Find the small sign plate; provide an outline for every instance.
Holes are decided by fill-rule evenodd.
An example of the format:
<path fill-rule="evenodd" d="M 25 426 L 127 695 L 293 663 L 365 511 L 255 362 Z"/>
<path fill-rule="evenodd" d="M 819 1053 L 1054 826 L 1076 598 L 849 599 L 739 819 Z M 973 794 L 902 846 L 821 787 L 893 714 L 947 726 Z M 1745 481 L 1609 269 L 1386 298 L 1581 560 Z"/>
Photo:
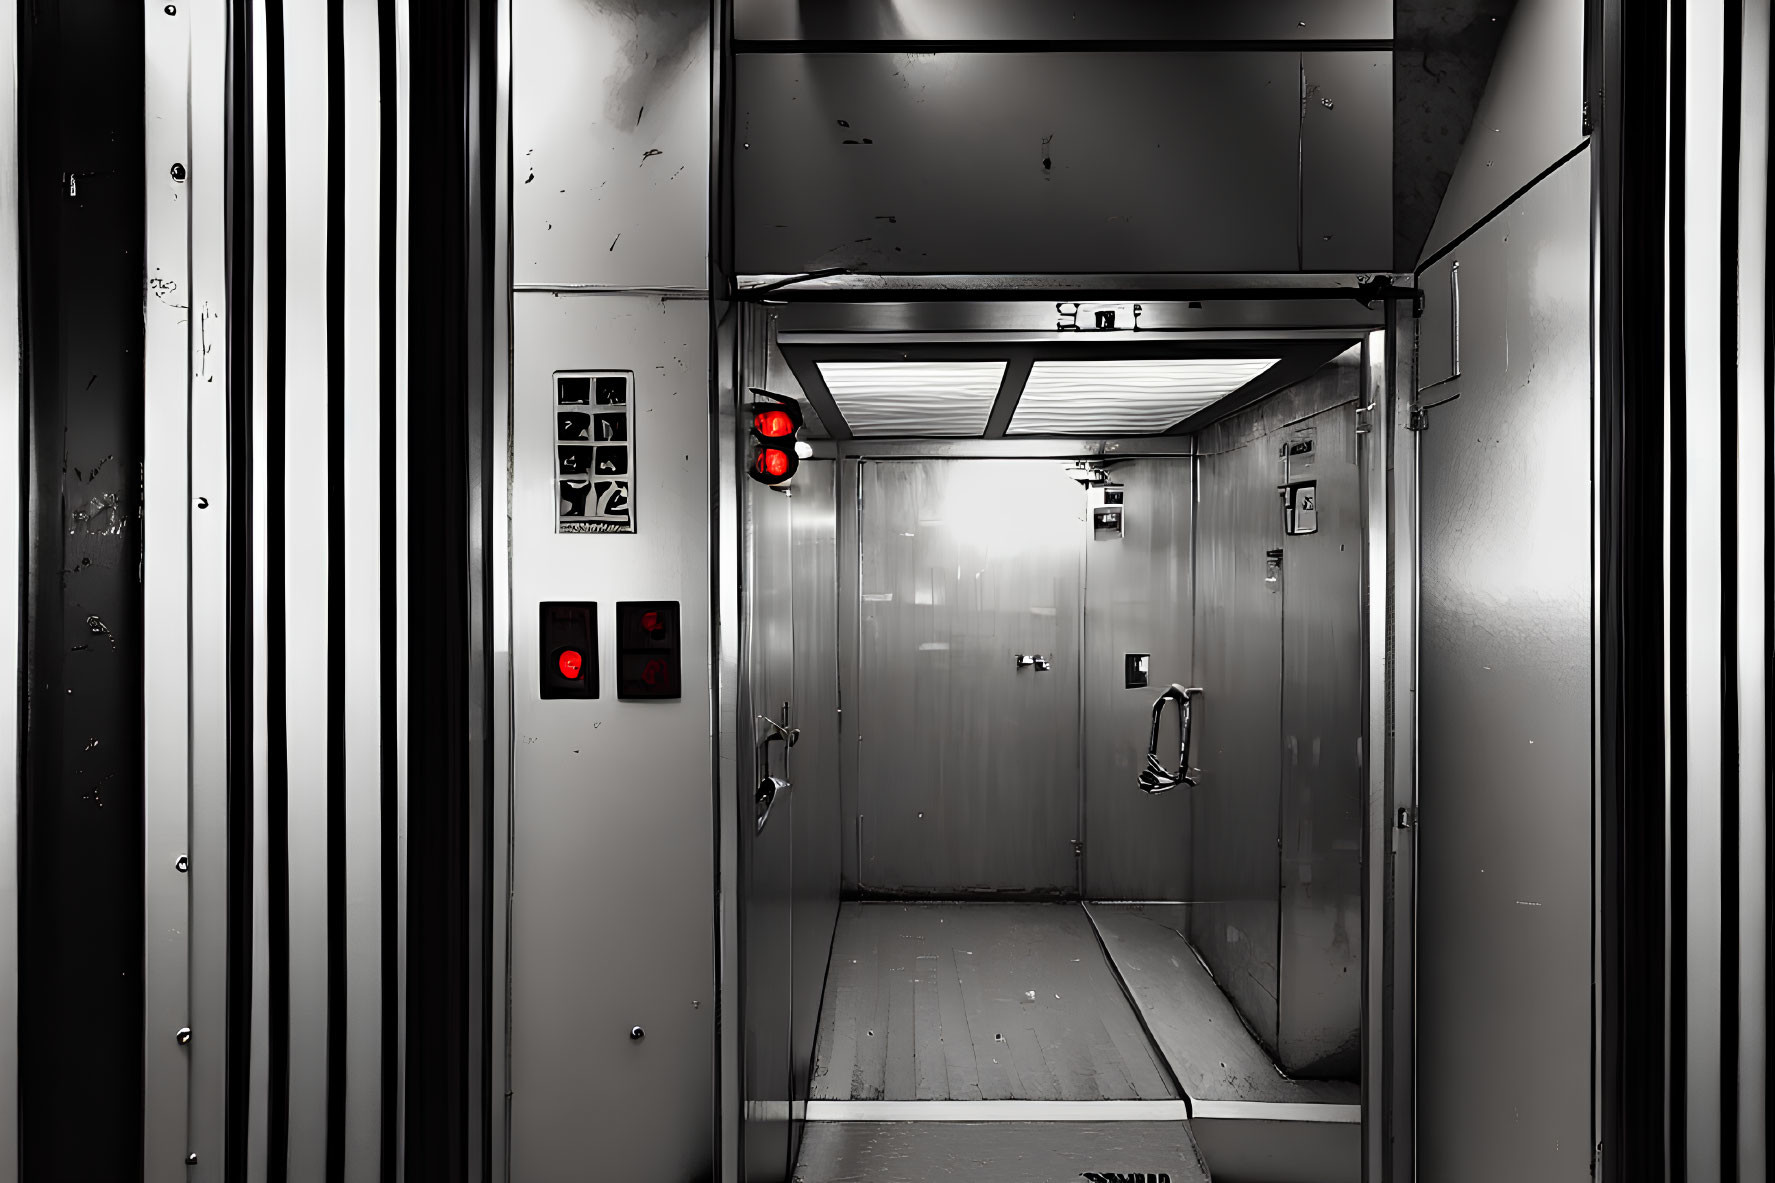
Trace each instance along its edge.
<path fill-rule="evenodd" d="M 557 372 L 553 374 L 557 508 L 557 533 L 635 533 L 635 458 L 634 375 L 630 371 L 587 370 Z"/>

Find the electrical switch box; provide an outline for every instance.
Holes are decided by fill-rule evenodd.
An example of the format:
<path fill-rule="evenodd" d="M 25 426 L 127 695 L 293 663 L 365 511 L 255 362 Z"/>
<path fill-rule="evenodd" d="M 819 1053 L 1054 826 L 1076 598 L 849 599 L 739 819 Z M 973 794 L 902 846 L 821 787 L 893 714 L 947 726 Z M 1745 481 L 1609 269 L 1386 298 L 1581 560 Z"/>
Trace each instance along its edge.
<path fill-rule="evenodd" d="M 617 603 L 618 699 L 630 700 L 677 699 L 683 695 L 678 601 L 639 601 Z"/>
<path fill-rule="evenodd" d="M 596 602 L 542 602 L 539 613 L 540 697 L 544 699 L 594 699 L 600 696 Z"/>

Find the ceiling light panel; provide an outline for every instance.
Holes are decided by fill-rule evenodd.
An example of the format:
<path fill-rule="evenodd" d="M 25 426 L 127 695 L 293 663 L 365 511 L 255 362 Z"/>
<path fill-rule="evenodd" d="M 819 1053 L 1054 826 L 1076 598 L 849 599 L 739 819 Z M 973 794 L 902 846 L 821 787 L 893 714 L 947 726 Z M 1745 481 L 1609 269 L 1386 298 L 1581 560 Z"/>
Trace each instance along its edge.
<path fill-rule="evenodd" d="M 1036 360 L 1007 434 L 1044 435 L 1135 435 L 1159 433 L 1242 386 L 1274 365 L 1278 358 L 1235 358 L 1227 359 Z"/>
<path fill-rule="evenodd" d="M 824 361 L 816 363 L 835 403 L 856 437 L 977 437 L 983 434 L 1007 364 L 1003 361 L 936 362 L 846 362 Z"/>

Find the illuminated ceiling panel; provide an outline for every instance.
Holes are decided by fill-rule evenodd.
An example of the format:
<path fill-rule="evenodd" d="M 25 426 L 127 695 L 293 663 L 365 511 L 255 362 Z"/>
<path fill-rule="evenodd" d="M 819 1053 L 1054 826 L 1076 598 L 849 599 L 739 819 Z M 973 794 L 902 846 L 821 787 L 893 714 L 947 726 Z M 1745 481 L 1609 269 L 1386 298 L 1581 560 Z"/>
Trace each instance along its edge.
<path fill-rule="evenodd" d="M 1138 435 L 1159 433 L 1242 386 L 1277 363 L 1273 358 L 1250 358 L 1141 360 L 1036 360 L 1006 434 L 1013 435 Z"/>
<path fill-rule="evenodd" d="M 1007 364 L 1003 360 L 954 362 L 846 362 L 824 361 L 816 363 L 836 405 L 856 437 L 977 437 L 984 431 Z"/>

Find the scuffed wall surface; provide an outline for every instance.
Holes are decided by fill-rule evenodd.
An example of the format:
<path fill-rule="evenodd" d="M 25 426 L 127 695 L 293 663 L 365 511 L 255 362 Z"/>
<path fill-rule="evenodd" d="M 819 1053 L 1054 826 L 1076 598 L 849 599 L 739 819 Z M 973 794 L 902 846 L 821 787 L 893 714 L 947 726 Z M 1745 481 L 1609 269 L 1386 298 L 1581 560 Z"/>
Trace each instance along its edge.
<path fill-rule="evenodd" d="M 710 18 L 707 4 L 622 0 L 524 0 L 514 5 L 513 120 L 513 280 L 519 286 L 543 284 L 701 288 L 706 286 L 710 139 Z"/>

